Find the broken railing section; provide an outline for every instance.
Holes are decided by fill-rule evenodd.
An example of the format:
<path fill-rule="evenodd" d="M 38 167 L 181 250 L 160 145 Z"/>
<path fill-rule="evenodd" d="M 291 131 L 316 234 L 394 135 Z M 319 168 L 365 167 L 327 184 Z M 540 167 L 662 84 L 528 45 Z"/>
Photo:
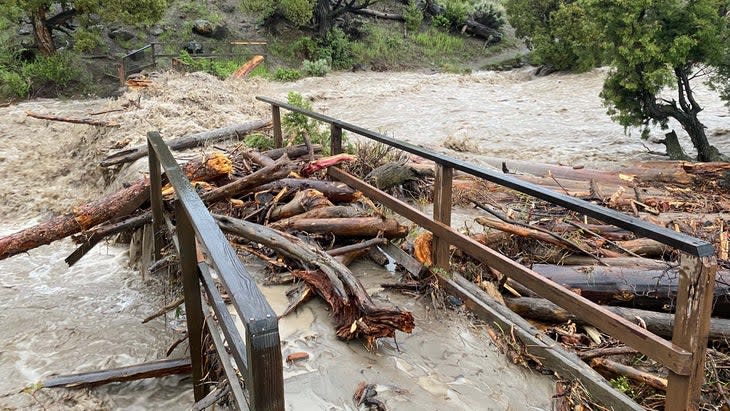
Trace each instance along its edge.
<path fill-rule="evenodd" d="M 218 323 L 233 353 L 233 358 L 244 379 L 247 404 L 239 403 L 240 408 L 248 406 L 257 410 L 284 410 L 283 371 L 277 317 L 201 200 L 180 168 L 158 133 L 152 131 L 148 136 L 150 160 L 150 185 L 156 189 L 161 187 L 161 166 L 171 186 L 175 189 L 177 200 L 175 209 L 176 235 L 182 272 L 193 377 L 195 400 L 202 401 L 208 393 L 204 381 L 202 338 L 205 319 L 201 298 L 200 280 L 204 280 L 205 290 L 219 319 Z M 204 252 L 230 297 L 231 301 L 245 328 L 245 338 L 241 337 L 231 319 L 224 314 L 225 308 L 220 306 L 221 295 L 213 284 L 207 267 L 199 266 L 198 247 Z M 153 192 L 151 196 L 154 229 L 156 233 L 164 232 L 163 208 L 162 197 Z M 219 353 L 227 352 L 221 340 L 214 338 L 215 345 Z M 155 241 L 155 255 L 160 255 L 161 241 Z M 237 379 L 228 382 L 233 386 L 238 383 Z"/>
<path fill-rule="evenodd" d="M 391 196 L 334 167 L 328 172 L 332 177 L 345 183 L 430 231 L 434 234 L 433 249 L 434 265 L 439 268 L 448 268 L 448 246 L 453 245 L 475 258 L 509 276 L 583 320 L 596 326 L 665 366 L 669 369 L 666 403 L 666 410 L 683 410 L 696 408 L 704 378 L 704 362 L 709 329 L 717 262 L 712 245 L 702 240 L 640 220 L 612 210 L 520 180 L 515 177 L 440 154 L 328 116 L 265 97 L 256 98 L 272 106 L 275 145 L 281 145 L 280 108 L 296 112 L 331 125 L 331 155 L 342 152 L 342 129 L 435 162 L 437 167 L 434 191 L 434 213 L 432 219 Z M 450 227 L 451 185 L 454 169 L 555 204 L 657 241 L 682 251 L 679 288 L 672 340 L 668 341 L 545 278 L 483 245 L 462 235 Z"/>

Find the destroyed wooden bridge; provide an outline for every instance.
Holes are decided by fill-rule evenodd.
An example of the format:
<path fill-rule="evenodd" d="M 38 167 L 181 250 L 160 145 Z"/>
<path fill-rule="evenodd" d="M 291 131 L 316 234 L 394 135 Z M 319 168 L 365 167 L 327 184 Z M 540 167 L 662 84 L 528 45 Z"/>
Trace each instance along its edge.
<path fill-rule="evenodd" d="M 275 147 L 282 147 L 281 109 L 298 113 L 331 125 L 331 154 L 341 154 L 343 130 L 432 161 L 436 164 L 433 217 L 428 216 L 402 201 L 336 167 L 329 167 L 327 174 L 433 233 L 433 263 L 437 273 L 449 272 L 450 245 L 458 249 L 520 283 L 584 321 L 595 326 L 666 367 L 669 371 L 665 409 L 672 411 L 696 409 L 704 379 L 704 362 L 710 324 L 717 259 L 711 243 L 517 179 L 507 174 L 474 165 L 406 143 L 340 120 L 265 97 L 256 98 L 271 105 Z M 672 341 L 662 338 L 508 258 L 451 227 L 452 179 L 456 170 L 537 198 L 660 242 L 681 251 L 680 275 Z M 282 358 L 277 317 L 181 168 L 158 133 L 149 132 L 148 143 L 153 233 L 153 254 L 158 260 L 163 246 L 163 232 L 172 233 L 183 275 L 184 297 L 195 401 L 202 405 L 210 401 L 205 372 L 206 351 L 202 345 L 204 329 L 208 329 L 230 385 L 230 391 L 240 409 L 283 410 L 285 406 Z M 498 304 L 472 283 L 457 274 L 438 276 L 439 284 L 449 293 L 462 299 L 467 307 L 484 320 L 510 330 L 525 344 L 529 352 L 562 376 L 579 379 L 596 400 L 616 409 L 643 409 L 624 394 L 617 391 L 575 355 L 564 350 L 554 341 L 502 305 Z M 161 167 L 176 194 L 174 227 L 163 211 Z M 212 277 L 213 271 L 220 279 L 244 327 L 242 336 L 236 326 Z M 176 360 L 156 366 L 162 370 L 179 370 L 188 364 Z M 201 290 L 207 295 L 207 304 L 201 297 Z"/>

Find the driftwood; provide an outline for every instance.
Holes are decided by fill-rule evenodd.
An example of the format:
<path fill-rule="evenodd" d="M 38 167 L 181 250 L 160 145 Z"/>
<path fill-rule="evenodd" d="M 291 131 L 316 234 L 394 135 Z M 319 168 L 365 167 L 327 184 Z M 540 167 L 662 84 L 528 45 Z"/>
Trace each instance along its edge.
<path fill-rule="evenodd" d="M 255 130 L 265 127 L 270 123 L 266 120 L 256 120 L 240 124 L 220 128 L 208 131 L 197 133 L 167 141 L 168 146 L 171 150 L 176 151 L 187 149 L 230 138 L 239 138 Z M 100 164 L 103 167 L 132 162 L 140 158 L 145 157 L 148 153 L 148 148 L 147 144 L 142 144 L 107 156 Z"/>
<path fill-rule="evenodd" d="M 362 9 L 353 10 L 352 13 L 370 17 L 373 17 L 383 19 L 398 21 L 405 21 L 403 15 L 395 13 L 390 13 L 364 8 Z"/>
<path fill-rule="evenodd" d="M 610 373 L 624 376 L 635 381 L 646 384 L 654 388 L 665 392 L 667 388 L 667 379 L 655 375 L 647 372 L 641 371 L 633 367 L 610 360 L 603 358 L 596 358 L 591 361 L 592 367 L 610 372 Z"/>
<path fill-rule="evenodd" d="M 45 115 L 32 112 L 29 111 L 25 113 L 29 117 L 46 120 L 64 122 L 76 124 L 83 124 L 96 126 L 109 127 L 119 127 L 119 123 L 113 121 L 109 121 L 99 120 L 88 118 L 80 118 L 82 119 L 74 118 L 62 117 L 50 115 Z"/>
<path fill-rule="evenodd" d="M 52 377 L 42 382 L 43 388 L 56 388 L 60 387 L 69 388 L 91 387 L 114 382 L 130 381 L 148 378 L 155 378 L 178 374 L 189 374 L 191 371 L 191 366 L 190 359 L 168 359 L 137 365 L 123 367 L 101 371 L 86 372 L 77 374 Z"/>
<path fill-rule="evenodd" d="M 119 222 L 96 227 L 90 230 L 84 231 L 73 240 L 82 243 L 77 249 L 64 260 L 69 266 L 73 266 L 77 262 L 97 244 L 106 237 L 123 232 L 135 229 L 151 222 L 152 220 L 152 214 L 148 211 L 136 216 L 131 217 Z"/>
<path fill-rule="evenodd" d="M 556 323 L 564 323 L 568 321 L 572 321 L 578 324 L 586 323 L 546 299 L 522 297 L 505 299 L 506 305 L 513 311 L 523 317 L 545 322 Z M 608 310 L 630 321 L 636 322 L 638 321 L 645 325 L 648 330 L 660 336 L 671 339 L 673 330 L 674 318 L 673 314 L 623 307 L 603 306 Z M 721 318 L 712 318 L 710 330 L 710 340 L 722 340 L 730 337 L 730 320 Z"/>
<path fill-rule="evenodd" d="M 305 155 L 309 154 L 309 148 L 303 144 L 289 146 L 281 148 L 277 148 L 265 151 L 260 154 L 271 158 L 275 160 L 285 154 L 291 159 L 299 158 Z M 322 151 L 322 146 L 318 144 L 312 144 L 311 149 L 316 153 Z"/>
<path fill-rule="evenodd" d="M 269 190 L 277 192 L 284 188 L 291 190 L 295 190 L 314 189 L 324 194 L 331 202 L 339 202 L 350 203 L 362 197 L 361 193 L 352 189 L 344 183 L 311 179 L 282 178 L 276 181 L 258 187 L 255 191 L 264 191 Z"/>
<path fill-rule="evenodd" d="M 201 196 L 203 200 L 209 203 L 217 201 L 224 198 L 229 198 L 249 191 L 252 189 L 256 189 L 262 185 L 279 179 L 287 175 L 291 172 L 293 166 L 288 157 L 282 156 L 273 164 L 223 186 L 214 189 Z"/>
<path fill-rule="evenodd" d="M 312 234 L 316 233 L 331 234 L 337 237 L 374 237 L 380 234 L 388 239 L 405 237 L 408 233 L 408 228 L 400 224 L 397 220 L 389 218 L 385 219 L 378 217 L 333 218 L 298 218 L 288 219 L 285 223 L 275 225 L 279 229 L 301 231 Z"/>
<path fill-rule="evenodd" d="M 294 236 L 279 232 L 267 227 L 237 219 L 216 215 L 215 217 L 223 231 L 239 236 L 273 249 L 287 257 L 297 260 L 307 270 L 292 273 L 315 289 L 320 296 L 332 307 L 336 325 L 338 337 L 347 340 L 363 337 L 371 347 L 375 340 L 382 337 L 395 337 L 395 329 L 411 333 L 414 325 L 413 315 L 409 312 L 390 308 L 377 307 L 362 285 L 345 266 L 321 250 L 313 248 Z"/>
<path fill-rule="evenodd" d="M 312 189 L 308 189 L 297 192 L 292 199 L 288 203 L 273 207 L 269 215 L 271 221 L 281 220 L 282 219 L 292 217 L 310 210 L 333 206 L 333 204 L 319 191 Z"/>
<path fill-rule="evenodd" d="M 235 71 L 234 73 L 229 76 L 229 78 L 238 79 L 244 77 L 254 70 L 258 65 L 264 61 L 264 57 L 260 55 L 256 55 L 249 60 Z"/>
<path fill-rule="evenodd" d="M 88 229 L 114 218 L 125 215 L 132 211 L 149 197 L 149 180 L 143 179 L 124 189 L 109 196 L 81 206 L 77 208 L 71 213 L 55 217 L 50 220 L 7 236 L 0 238 L 0 260 L 7 258 L 12 256 L 55 241 Z"/>
<path fill-rule="evenodd" d="M 415 167 L 415 165 L 403 161 L 387 163 L 374 169 L 366 176 L 364 180 L 374 185 L 381 190 L 386 190 L 408 182 L 422 179 L 426 177 L 433 177 L 435 174 L 432 168 Z"/>

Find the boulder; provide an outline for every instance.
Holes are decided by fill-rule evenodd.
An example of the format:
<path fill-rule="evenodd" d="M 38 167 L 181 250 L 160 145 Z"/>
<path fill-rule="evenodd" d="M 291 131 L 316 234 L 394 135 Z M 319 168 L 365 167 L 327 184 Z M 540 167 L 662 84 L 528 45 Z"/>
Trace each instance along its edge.
<path fill-rule="evenodd" d="M 203 46 L 199 43 L 196 41 L 190 41 L 184 46 L 184 50 L 190 54 L 202 54 L 203 52 Z"/>
<path fill-rule="evenodd" d="M 136 37 L 135 34 L 128 30 L 119 28 L 120 29 L 115 29 L 111 30 L 108 34 L 109 38 L 119 41 L 127 41 L 132 39 Z"/>
<path fill-rule="evenodd" d="M 17 34 L 22 36 L 23 35 L 29 35 L 33 33 L 33 29 L 32 25 L 25 23 L 18 29 Z"/>
<path fill-rule="evenodd" d="M 194 22 L 192 29 L 193 33 L 195 33 L 205 37 L 211 37 L 213 33 L 214 27 L 213 29 L 213 25 L 210 21 L 203 19 L 199 19 Z"/>
<path fill-rule="evenodd" d="M 154 36 L 158 36 L 162 34 L 165 30 L 161 27 L 157 26 L 155 26 L 150 29 L 150 34 Z"/>

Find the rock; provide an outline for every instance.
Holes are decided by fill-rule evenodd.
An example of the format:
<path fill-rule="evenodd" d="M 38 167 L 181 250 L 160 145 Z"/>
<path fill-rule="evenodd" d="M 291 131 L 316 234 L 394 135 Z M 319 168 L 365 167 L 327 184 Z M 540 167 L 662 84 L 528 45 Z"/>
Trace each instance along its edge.
<path fill-rule="evenodd" d="M 32 25 L 28 24 L 24 24 L 18 29 L 17 34 L 20 35 L 29 35 L 33 33 L 33 30 Z"/>
<path fill-rule="evenodd" d="M 185 45 L 184 50 L 190 54 L 202 54 L 203 52 L 203 46 L 199 43 L 196 41 L 190 41 Z"/>
<path fill-rule="evenodd" d="M 113 29 L 115 30 L 111 30 L 108 34 L 109 38 L 120 41 L 127 41 L 132 39 L 135 38 L 135 34 L 127 30 L 123 29 Z"/>
<path fill-rule="evenodd" d="M 194 22 L 192 29 L 193 33 L 195 33 L 207 37 L 211 37 L 213 32 L 213 25 L 209 20 L 199 19 Z"/>
<path fill-rule="evenodd" d="M 154 36 L 158 36 L 162 34 L 165 30 L 161 27 L 157 26 L 155 26 L 150 29 L 150 34 Z"/>
<path fill-rule="evenodd" d="M 209 20 L 199 19 L 194 22 L 192 29 L 193 33 L 200 35 L 205 37 L 212 38 L 219 40 L 224 38 L 228 35 L 229 29 L 224 25 L 219 24 L 213 25 Z"/>

